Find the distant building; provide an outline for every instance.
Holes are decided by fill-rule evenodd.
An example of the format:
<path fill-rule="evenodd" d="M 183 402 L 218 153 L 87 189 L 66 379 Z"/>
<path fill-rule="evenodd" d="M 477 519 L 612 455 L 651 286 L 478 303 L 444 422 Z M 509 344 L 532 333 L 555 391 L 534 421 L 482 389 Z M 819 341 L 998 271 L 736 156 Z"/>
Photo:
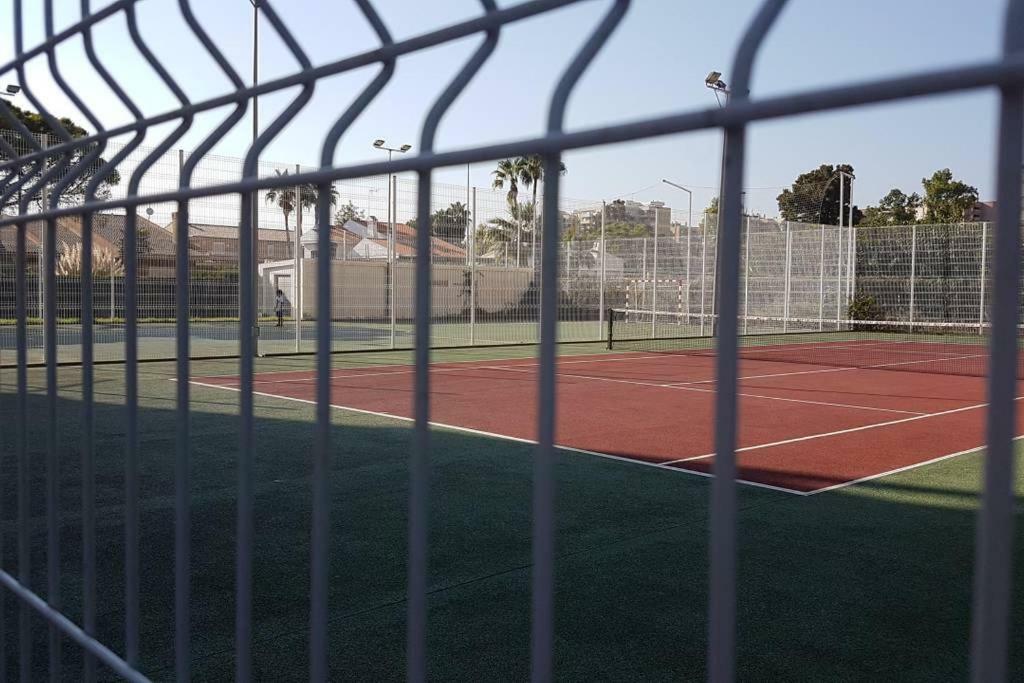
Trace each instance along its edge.
<path fill-rule="evenodd" d="M 964 218 L 964 222 L 990 222 L 996 220 L 997 201 L 979 201 L 965 211 Z"/>
<path fill-rule="evenodd" d="M 672 209 L 661 201 L 653 200 L 647 204 L 631 200 L 617 199 L 605 205 L 605 223 L 620 223 L 639 224 L 647 226 L 653 234 L 656 221 L 659 236 L 679 236 L 682 225 L 672 221 Z M 589 232 L 600 228 L 601 209 L 582 209 L 572 213 L 581 230 Z"/>

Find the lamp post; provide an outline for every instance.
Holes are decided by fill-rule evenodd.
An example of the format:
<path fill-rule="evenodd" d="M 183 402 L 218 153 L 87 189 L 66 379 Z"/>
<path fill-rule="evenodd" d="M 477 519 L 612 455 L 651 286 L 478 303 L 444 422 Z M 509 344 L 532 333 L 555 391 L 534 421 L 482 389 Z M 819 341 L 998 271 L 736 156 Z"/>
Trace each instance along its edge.
<path fill-rule="evenodd" d="M 712 336 L 717 336 L 718 326 L 718 305 L 719 271 L 721 260 L 720 241 L 721 215 L 722 209 L 721 202 L 725 200 L 721 195 L 721 190 L 724 186 L 724 179 L 726 160 L 726 150 L 725 141 L 723 136 L 719 205 L 719 211 L 717 219 L 718 229 L 716 233 L 715 254 L 715 280 L 712 292 Z M 722 73 L 712 70 L 705 79 L 705 86 L 715 94 L 716 100 L 720 108 L 724 108 L 728 106 L 730 100 L 731 92 L 725 81 L 721 79 Z"/>
<path fill-rule="evenodd" d="M 255 328 L 252 332 L 254 356 L 259 356 L 259 328 L 260 278 L 258 269 L 259 257 L 259 191 L 254 189 L 252 200 L 252 218 L 253 234 L 252 238 L 253 252 L 252 257 L 253 277 L 252 294 L 256 311 Z M 252 82 L 254 88 L 258 83 L 258 27 L 259 9 L 261 0 L 248 0 L 253 7 L 252 58 Z M 252 126 L 252 144 L 255 146 L 259 131 L 258 98 L 254 92 L 253 97 Z"/>
<path fill-rule="evenodd" d="M 389 227 L 388 248 L 389 297 L 390 319 L 390 344 L 393 349 L 395 345 L 396 319 L 396 304 L 395 300 L 396 288 L 395 257 L 395 226 L 397 209 L 392 206 L 397 203 L 397 198 L 393 197 L 393 174 L 389 169 L 387 182 L 388 186 L 388 223 Z M 404 144 L 397 148 L 387 147 L 384 139 L 376 139 L 372 144 L 373 148 L 388 152 L 388 159 L 390 163 L 394 152 L 405 153 L 411 149 L 411 144 Z M 421 222 L 424 217 L 418 217 Z M 422 230 L 422 225 L 417 227 Z M 396 188 L 394 194 L 398 194 Z"/>

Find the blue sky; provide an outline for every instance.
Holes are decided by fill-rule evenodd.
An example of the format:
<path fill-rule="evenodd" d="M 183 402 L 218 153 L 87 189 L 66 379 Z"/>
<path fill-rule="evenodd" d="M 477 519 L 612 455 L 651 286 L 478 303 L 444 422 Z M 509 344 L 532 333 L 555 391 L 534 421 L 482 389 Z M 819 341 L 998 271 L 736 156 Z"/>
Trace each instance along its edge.
<path fill-rule="evenodd" d="M 919 192 L 921 178 L 944 166 L 979 189 L 982 200 L 993 197 L 996 100 L 992 92 L 975 92 L 759 124 L 751 129 L 746 185 L 749 208 L 775 215 L 775 195 L 801 172 L 823 163 L 851 163 L 856 170 L 855 201 L 862 206 L 874 202 L 892 187 Z M 753 98 L 993 58 L 999 51 L 1004 0 L 792 0 L 763 49 L 754 74 Z M 580 83 L 568 107 L 568 130 L 717 105 L 702 80 L 712 68 L 727 74 L 736 45 L 758 3 L 753 0 L 635 0 L 625 20 Z M 436 147 L 448 149 L 542 133 L 551 90 L 562 69 L 610 4 L 607 0 L 593 0 L 506 28 L 494 56 L 451 109 L 441 125 Z M 709 131 L 570 153 L 566 157 L 565 195 L 583 199 L 660 199 L 684 207 L 685 196 L 658 183 L 664 177 L 694 188 L 695 210 L 703 207 L 715 193 L 720 163 L 720 134 Z M 424 112 L 480 41 L 474 37 L 399 60 L 395 78 L 344 138 L 335 163 L 372 159 L 381 154 L 369 146 L 374 138 L 418 146 Z M 374 38 L 352 2 L 341 0 L 277 0 L 273 4 L 316 65 L 373 48 Z M 140 28 L 146 40 L 193 99 L 224 93 L 227 83 L 188 32 L 173 0 L 143 0 L 138 6 Z M 264 153 L 266 160 L 316 165 L 323 133 L 377 69 L 369 68 L 320 82 L 312 102 Z M 124 21 L 119 19 L 102 23 L 94 34 L 101 56 L 147 114 L 168 110 L 175 102 L 127 42 Z M 200 21 L 246 80 L 250 77 L 252 8 L 247 0 L 193 0 Z M 477 0 L 374 0 L 395 39 L 409 37 L 479 13 Z M 128 117 L 85 63 L 78 40 L 59 49 L 60 66 L 106 124 L 124 123 Z M 261 80 L 288 74 L 296 64 L 265 20 L 261 25 Z M 54 112 L 84 120 L 51 82 L 42 60 L 33 60 L 27 77 Z M 13 56 L 12 0 L 0 0 L 0 62 Z M 31 46 L 42 33 L 42 0 L 26 0 L 26 43 Z M 248 123 L 239 126 L 216 150 L 220 154 L 241 156 L 250 136 Z M 57 28 L 77 19 L 79 0 L 54 0 Z M 267 122 L 289 101 L 282 94 L 261 99 L 261 120 Z M 206 114 L 181 146 L 192 147 L 219 117 Z M 489 185 L 491 164 L 471 168 L 474 185 Z M 465 182 L 465 168 L 438 171 L 438 181 Z"/>

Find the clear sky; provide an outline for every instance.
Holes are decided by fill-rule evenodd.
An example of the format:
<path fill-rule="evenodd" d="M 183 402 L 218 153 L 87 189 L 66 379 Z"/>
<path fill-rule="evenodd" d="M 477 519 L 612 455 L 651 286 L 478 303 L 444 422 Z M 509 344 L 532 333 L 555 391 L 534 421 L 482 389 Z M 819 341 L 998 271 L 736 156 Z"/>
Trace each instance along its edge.
<path fill-rule="evenodd" d="M 823 163 L 851 163 L 856 171 L 855 201 L 862 206 L 875 202 L 892 187 L 919 192 L 921 178 L 944 166 L 979 189 L 982 200 L 993 198 L 996 100 L 992 92 L 976 92 L 754 125 L 746 179 L 748 207 L 776 215 L 775 195 L 801 172 Z M 999 52 L 1004 0 L 791 0 L 764 48 L 753 75 L 753 98 L 992 58 Z M 702 80 L 711 69 L 722 71 L 727 82 L 734 48 L 758 4 L 755 0 L 635 0 L 627 16 L 577 88 L 568 110 L 567 129 L 625 121 L 652 115 L 718 106 Z M 448 149 L 542 133 L 551 91 L 562 69 L 611 3 L 593 0 L 506 28 L 494 56 L 451 109 L 441 125 L 437 148 Z M 720 134 L 707 132 L 571 153 L 566 156 L 565 195 L 582 199 L 662 199 L 676 207 L 685 206 L 685 195 L 659 184 L 663 177 L 694 188 L 695 211 L 707 204 L 719 180 Z M 392 82 L 347 134 L 336 157 L 337 164 L 372 159 L 381 154 L 369 146 L 373 138 L 418 146 L 424 112 L 480 41 L 475 37 L 400 59 Z M 277 0 L 272 3 L 316 65 L 373 48 L 375 39 L 353 2 L 344 0 Z M 176 0 L 144 0 L 137 6 L 142 35 L 191 97 L 200 99 L 224 92 L 227 83 L 190 34 L 178 12 Z M 273 161 L 316 165 L 324 132 L 377 70 L 376 66 L 320 82 L 313 100 L 262 156 Z M 148 115 L 174 107 L 174 100 L 130 46 L 123 18 L 102 23 L 94 34 L 102 59 Z M 251 77 L 252 8 L 248 0 L 192 0 L 200 20 L 246 81 Z M 413 36 L 479 13 L 478 0 L 373 0 L 395 39 Z M 61 68 L 106 124 L 124 123 L 128 115 L 91 71 L 77 39 L 58 51 Z M 265 20 L 260 27 L 261 79 L 288 74 L 296 64 Z M 42 60 L 33 60 L 27 77 L 54 112 L 85 120 L 54 86 Z M 12 0 L 0 0 L 0 62 L 12 58 Z M 42 0 L 26 0 L 26 42 L 30 47 L 42 33 Z M 250 134 L 248 121 L 236 129 L 215 151 L 236 157 L 244 153 Z M 78 18 L 79 0 L 54 0 L 58 29 Z M 286 94 L 261 98 L 261 121 L 268 122 L 289 101 Z M 219 118 L 206 114 L 180 146 L 191 147 Z M 474 185 L 489 185 L 491 165 L 479 164 L 470 169 Z M 464 183 L 465 169 L 439 170 L 437 180 Z M 94 10 L 108 2 L 92 0 Z"/>

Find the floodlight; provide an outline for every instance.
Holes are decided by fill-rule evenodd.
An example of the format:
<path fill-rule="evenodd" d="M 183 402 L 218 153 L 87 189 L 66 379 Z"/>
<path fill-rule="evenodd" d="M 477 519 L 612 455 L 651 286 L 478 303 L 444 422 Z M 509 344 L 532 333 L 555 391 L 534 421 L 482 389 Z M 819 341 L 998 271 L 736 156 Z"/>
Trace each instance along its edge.
<path fill-rule="evenodd" d="M 716 71 L 711 71 L 708 75 L 705 80 L 706 85 L 710 87 L 717 87 L 721 80 L 721 73 Z"/>
<path fill-rule="evenodd" d="M 7 94 L 14 95 L 18 94 L 21 90 L 20 85 L 10 84 L 6 86 L 6 90 Z"/>
<path fill-rule="evenodd" d="M 377 148 L 381 148 L 385 143 L 385 140 L 381 139 L 376 139 L 373 143 L 373 147 Z"/>
<path fill-rule="evenodd" d="M 405 144 L 400 147 L 399 151 L 403 153 L 407 152 L 411 149 L 411 145 L 409 144 Z"/>

